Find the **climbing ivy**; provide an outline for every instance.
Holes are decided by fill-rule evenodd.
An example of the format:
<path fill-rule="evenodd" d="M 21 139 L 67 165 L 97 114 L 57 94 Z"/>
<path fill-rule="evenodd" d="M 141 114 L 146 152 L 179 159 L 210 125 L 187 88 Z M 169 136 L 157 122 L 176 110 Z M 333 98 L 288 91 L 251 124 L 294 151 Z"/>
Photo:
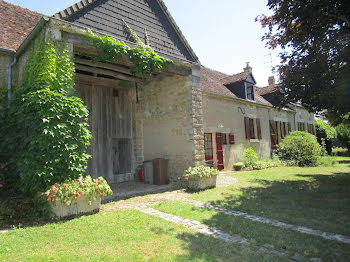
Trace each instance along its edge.
<path fill-rule="evenodd" d="M 109 36 L 99 36 L 95 34 L 90 30 L 87 30 L 86 34 L 92 41 L 93 46 L 95 47 L 101 55 L 93 57 L 96 61 L 105 61 L 114 62 L 120 58 L 124 55 L 128 57 L 132 63 L 132 65 L 130 68 L 130 72 L 134 75 L 144 78 L 148 76 L 152 76 L 153 73 L 159 72 L 168 64 L 172 63 L 172 61 L 168 59 L 162 57 L 155 52 L 150 46 L 145 44 L 140 40 L 135 32 L 124 22 L 128 31 L 129 31 L 132 38 L 137 43 L 137 47 L 131 48 L 123 42 L 119 42 Z"/>
<path fill-rule="evenodd" d="M 22 83 L 13 94 L 13 98 L 6 112 L 7 124 L 0 127 L 0 147 L 2 152 L 0 161 L 5 167 L 5 181 L 4 186 L 26 194 L 34 195 L 39 192 L 43 192 L 51 185 L 55 183 L 61 183 L 68 179 L 74 179 L 80 177 L 86 169 L 89 156 L 86 153 L 91 136 L 87 124 L 88 112 L 81 99 L 74 96 L 74 83 L 75 67 L 64 42 L 57 43 L 50 39 L 46 41 L 43 33 L 32 47 L 25 66 Z"/>

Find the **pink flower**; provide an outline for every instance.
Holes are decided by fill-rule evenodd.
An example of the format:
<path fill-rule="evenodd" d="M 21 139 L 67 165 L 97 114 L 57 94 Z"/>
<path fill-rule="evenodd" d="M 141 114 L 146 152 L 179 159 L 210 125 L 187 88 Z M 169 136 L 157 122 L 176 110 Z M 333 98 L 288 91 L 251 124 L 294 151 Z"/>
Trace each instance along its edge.
<path fill-rule="evenodd" d="M 78 193 L 76 193 L 76 197 L 79 198 L 80 196 L 80 194 Z"/>
<path fill-rule="evenodd" d="M 0 188 L 4 187 L 3 186 L 3 184 L 0 184 Z"/>

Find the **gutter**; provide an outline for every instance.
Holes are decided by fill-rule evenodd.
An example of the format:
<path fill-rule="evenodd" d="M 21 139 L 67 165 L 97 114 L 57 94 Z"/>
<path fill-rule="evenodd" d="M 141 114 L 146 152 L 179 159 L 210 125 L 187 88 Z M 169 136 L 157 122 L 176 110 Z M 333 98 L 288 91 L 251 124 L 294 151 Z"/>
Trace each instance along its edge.
<path fill-rule="evenodd" d="M 11 97 L 12 77 L 12 70 L 13 66 L 17 63 L 17 58 L 25 51 L 27 47 L 36 36 L 43 28 L 49 20 L 49 18 L 45 16 L 43 16 L 36 25 L 35 27 L 27 37 L 22 43 L 15 54 L 14 60 L 12 62 L 8 67 L 8 83 L 7 87 L 8 91 L 8 102 L 10 105 Z"/>

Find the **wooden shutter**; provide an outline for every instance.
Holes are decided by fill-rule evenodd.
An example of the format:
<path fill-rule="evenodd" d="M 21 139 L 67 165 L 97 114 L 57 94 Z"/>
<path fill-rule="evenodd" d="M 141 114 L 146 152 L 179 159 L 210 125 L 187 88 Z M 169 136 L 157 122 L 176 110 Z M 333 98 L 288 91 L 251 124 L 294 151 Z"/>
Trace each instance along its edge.
<path fill-rule="evenodd" d="M 245 131 L 246 139 L 249 139 L 247 140 L 251 139 L 250 131 L 250 127 L 249 118 L 247 117 L 244 118 L 245 127 Z"/>
<path fill-rule="evenodd" d="M 285 127 L 284 122 L 279 122 L 280 124 L 281 138 L 283 139 L 285 136 Z"/>
<path fill-rule="evenodd" d="M 276 122 L 272 120 L 269 121 L 270 127 L 270 132 L 271 140 L 271 144 L 272 148 L 276 148 L 275 147 L 278 143 L 278 139 Z"/>
<path fill-rule="evenodd" d="M 260 119 L 256 119 L 257 131 L 258 139 L 262 139 L 261 126 Z"/>
<path fill-rule="evenodd" d="M 292 132 L 291 131 L 291 123 L 288 123 L 288 133 Z"/>
<path fill-rule="evenodd" d="M 235 144 L 235 140 L 234 135 L 235 134 L 231 133 L 229 135 L 229 144 Z"/>

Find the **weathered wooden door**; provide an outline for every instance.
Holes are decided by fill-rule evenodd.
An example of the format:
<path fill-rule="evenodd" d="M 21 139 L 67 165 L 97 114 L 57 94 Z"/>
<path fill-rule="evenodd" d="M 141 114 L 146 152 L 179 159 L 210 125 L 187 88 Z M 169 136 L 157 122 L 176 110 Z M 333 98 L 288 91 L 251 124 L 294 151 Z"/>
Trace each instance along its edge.
<path fill-rule="evenodd" d="M 223 151 L 223 142 L 222 133 L 216 133 L 216 139 L 217 157 L 217 162 L 218 170 L 223 170 L 224 168 Z"/>
<path fill-rule="evenodd" d="M 205 157 L 205 161 L 206 165 L 211 166 L 212 168 L 213 164 L 213 151 L 212 134 L 210 133 L 205 133 L 204 135 L 204 139 Z"/>
<path fill-rule="evenodd" d="M 89 123 L 92 136 L 91 145 L 88 152 L 92 157 L 89 161 L 89 166 L 86 173 L 96 177 L 102 176 L 110 183 L 122 182 L 126 181 L 133 180 L 134 166 L 133 162 L 132 123 L 132 100 L 128 90 L 126 90 L 92 84 L 88 84 L 76 83 L 77 94 L 85 103 L 89 111 Z"/>

